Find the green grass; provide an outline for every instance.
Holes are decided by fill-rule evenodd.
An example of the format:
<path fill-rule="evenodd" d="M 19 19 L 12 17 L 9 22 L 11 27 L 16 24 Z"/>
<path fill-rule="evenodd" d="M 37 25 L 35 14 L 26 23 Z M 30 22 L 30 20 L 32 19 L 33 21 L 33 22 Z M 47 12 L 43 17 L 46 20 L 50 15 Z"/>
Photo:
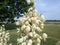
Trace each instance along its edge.
<path fill-rule="evenodd" d="M 57 25 L 57 24 L 45 24 L 45 28 L 42 30 L 48 34 L 48 38 L 46 42 L 43 42 L 43 39 L 41 43 L 41 45 L 55 45 L 56 44 L 56 42 L 60 40 L 60 24 Z M 12 42 L 13 43 L 13 45 L 17 45 L 16 43 L 18 42 L 15 41 L 17 40 L 18 36 L 17 33 L 16 33 L 17 31 L 16 31 L 16 28 L 11 30 L 8 30 L 10 32 L 11 36 L 10 36 L 10 42 Z M 12 28 L 14 28 L 14 26 L 12 26 Z M 10 26 L 11 27 L 11 25 Z M 16 27 L 16 26 L 15 26 Z"/>
<path fill-rule="evenodd" d="M 55 24 L 51 25 L 46 25 L 44 29 L 44 33 L 45 31 L 47 33 L 49 37 L 56 39 L 59 39 L 60 41 L 60 25 L 56 25 Z"/>

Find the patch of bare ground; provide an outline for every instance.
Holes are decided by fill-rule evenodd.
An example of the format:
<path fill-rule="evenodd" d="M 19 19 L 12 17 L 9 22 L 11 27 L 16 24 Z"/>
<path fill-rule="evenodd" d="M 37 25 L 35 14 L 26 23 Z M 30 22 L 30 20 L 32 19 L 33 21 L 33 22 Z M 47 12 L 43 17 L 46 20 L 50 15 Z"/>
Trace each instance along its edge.
<path fill-rule="evenodd" d="M 60 26 L 60 22 L 48 22 L 44 25 L 51 25 Z"/>

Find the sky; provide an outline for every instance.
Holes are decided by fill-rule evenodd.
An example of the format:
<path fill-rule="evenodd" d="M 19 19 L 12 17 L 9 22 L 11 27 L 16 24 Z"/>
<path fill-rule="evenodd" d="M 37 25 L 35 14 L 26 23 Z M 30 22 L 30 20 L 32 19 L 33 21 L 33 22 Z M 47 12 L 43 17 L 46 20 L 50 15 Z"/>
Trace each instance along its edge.
<path fill-rule="evenodd" d="M 39 13 L 43 14 L 44 15 L 46 20 L 60 20 L 60 0 L 36 0 L 35 2 L 35 6 Z"/>

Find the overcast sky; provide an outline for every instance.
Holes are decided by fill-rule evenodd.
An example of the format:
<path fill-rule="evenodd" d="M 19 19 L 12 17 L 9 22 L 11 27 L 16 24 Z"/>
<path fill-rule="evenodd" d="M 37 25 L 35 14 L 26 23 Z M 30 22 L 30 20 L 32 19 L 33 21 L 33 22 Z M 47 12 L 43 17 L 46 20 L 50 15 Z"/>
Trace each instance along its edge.
<path fill-rule="evenodd" d="M 36 0 L 35 5 L 35 6 L 39 13 L 45 14 L 44 15 L 47 21 L 48 20 L 60 20 L 60 0 Z"/>

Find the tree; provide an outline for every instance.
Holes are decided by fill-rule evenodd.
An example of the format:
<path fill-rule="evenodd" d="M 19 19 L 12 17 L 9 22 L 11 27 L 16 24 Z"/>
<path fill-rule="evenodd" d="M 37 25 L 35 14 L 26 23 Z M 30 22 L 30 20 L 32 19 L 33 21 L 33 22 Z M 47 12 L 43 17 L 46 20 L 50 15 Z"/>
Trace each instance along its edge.
<path fill-rule="evenodd" d="M 6 21 L 4 20 L 8 18 L 10 22 L 11 20 L 11 22 L 14 21 L 14 17 L 17 17 L 21 16 L 22 13 L 25 14 L 25 12 L 28 12 L 28 9 L 35 4 L 32 2 L 32 0 L 31 1 L 31 2 L 28 1 L 27 3 L 27 0 L 0 0 L 0 21 Z"/>

